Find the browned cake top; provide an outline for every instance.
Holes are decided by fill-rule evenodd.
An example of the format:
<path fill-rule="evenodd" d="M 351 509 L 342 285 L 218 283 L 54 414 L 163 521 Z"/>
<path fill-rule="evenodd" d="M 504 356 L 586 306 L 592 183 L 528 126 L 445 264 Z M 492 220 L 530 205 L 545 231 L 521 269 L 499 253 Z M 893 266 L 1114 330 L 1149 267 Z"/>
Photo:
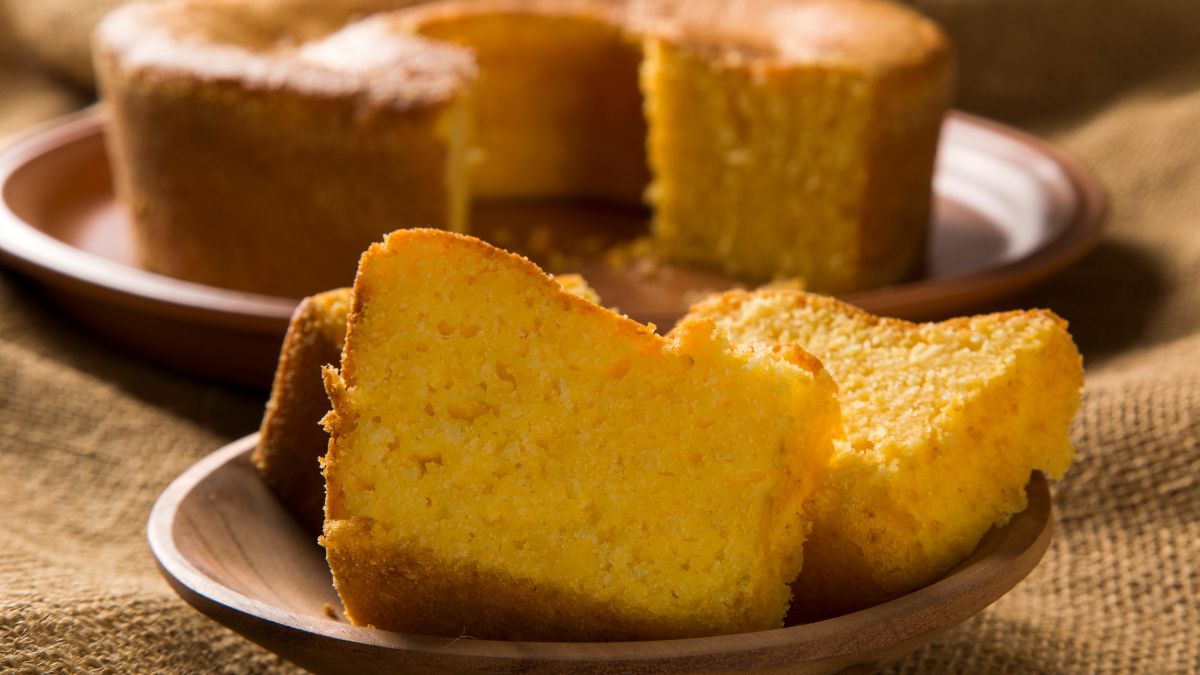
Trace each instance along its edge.
<path fill-rule="evenodd" d="M 522 13 L 584 16 L 621 25 L 633 36 L 651 36 L 692 47 L 719 65 L 777 67 L 812 64 L 879 72 L 943 62 L 948 55 L 947 42 L 933 23 L 902 6 L 881 0 L 520 0 L 417 2 L 406 0 L 352 0 L 330 4 L 308 0 L 171 0 L 127 5 L 108 16 L 98 30 L 97 45 L 117 58 L 125 72 L 164 77 L 182 76 L 208 82 L 235 81 L 252 88 L 292 88 L 320 95 L 367 95 L 396 107 L 431 105 L 457 95 L 476 72 L 471 51 L 411 35 L 413 21 L 485 13 Z"/>
<path fill-rule="evenodd" d="M 673 42 L 685 44 L 712 55 L 716 62 L 733 65 L 754 64 L 775 67 L 806 65 L 841 66 L 871 72 L 883 72 L 946 60 L 949 54 L 948 41 L 933 22 L 901 5 L 883 0 L 642 0 L 630 4 L 629 21 L 646 31 Z"/>
<path fill-rule="evenodd" d="M 403 4 L 397 1 L 359 0 L 322 4 L 307 0 L 175 0 L 167 2 L 141 2 L 128 5 L 108 15 L 97 30 L 97 49 L 115 57 L 125 75 L 154 82 L 184 80 L 200 83 L 235 83 L 243 87 L 260 90 L 293 89 L 317 96 L 367 96 L 370 100 L 397 108 L 416 108 L 443 102 L 460 94 L 477 73 L 469 50 L 415 36 L 393 26 L 389 14 L 357 18 Z"/>

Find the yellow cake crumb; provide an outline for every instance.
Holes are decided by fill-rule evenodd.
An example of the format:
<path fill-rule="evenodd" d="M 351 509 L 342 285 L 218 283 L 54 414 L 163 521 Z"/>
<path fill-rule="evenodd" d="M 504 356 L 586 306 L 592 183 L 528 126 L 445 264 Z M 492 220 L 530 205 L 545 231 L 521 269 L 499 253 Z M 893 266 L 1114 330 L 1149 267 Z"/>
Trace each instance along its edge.
<path fill-rule="evenodd" d="M 270 398 L 266 407 L 257 444 L 252 460 L 263 479 L 289 511 L 309 529 L 317 532 L 322 528 L 325 487 L 318 460 L 327 452 L 328 435 L 318 422 L 329 411 L 329 400 L 324 391 L 321 374 L 322 366 L 339 362 L 345 338 L 346 322 L 353 291 L 349 288 L 340 288 L 311 296 L 302 300 L 291 318 L 281 351 Z M 553 276 L 563 290 L 594 302 L 599 302 L 599 297 L 582 276 L 574 273 Z"/>

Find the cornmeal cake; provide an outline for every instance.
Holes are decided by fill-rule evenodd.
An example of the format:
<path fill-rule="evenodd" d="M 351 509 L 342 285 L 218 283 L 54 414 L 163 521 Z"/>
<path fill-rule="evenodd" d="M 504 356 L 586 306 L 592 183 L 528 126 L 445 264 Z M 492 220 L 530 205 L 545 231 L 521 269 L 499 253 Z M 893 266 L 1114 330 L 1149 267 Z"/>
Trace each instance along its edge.
<path fill-rule="evenodd" d="M 728 292 L 697 305 L 675 330 L 686 331 L 715 322 L 737 343 L 779 346 L 798 345 L 820 358 L 837 383 L 846 432 L 836 443 L 829 476 L 813 502 L 813 530 L 805 549 L 805 567 L 795 586 L 799 615 L 820 616 L 860 608 L 930 583 L 970 553 L 990 527 L 1001 524 L 1026 507 L 1025 486 L 1034 470 L 1056 479 L 1065 474 L 1073 455 L 1067 428 L 1078 407 L 1083 365 L 1064 321 L 1049 311 L 1008 312 L 923 325 L 875 317 L 835 300 L 798 291 Z"/>
<path fill-rule="evenodd" d="M 356 624 L 423 634 L 533 640 L 660 639 L 780 628 L 791 595 L 788 583 L 799 571 L 806 521 L 802 506 L 825 472 L 839 420 L 832 382 L 816 360 L 795 346 L 730 346 L 715 335 L 713 325 L 695 321 L 666 340 L 644 326 L 561 289 L 532 263 L 468 237 L 432 230 L 397 231 L 367 251 L 358 269 L 341 368 L 324 372 L 333 408 L 325 421 L 332 438 L 324 465 L 327 489 L 324 547 L 348 617 Z"/>
<path fill-rule="evenodd" d="M 951 51 L 938 27 L 902 5 L 878 0 L 433 0 L 166 0 L 130 3 L 106 17 L 95 36 L 96 69 L 107 106 L 109 141 L 117 191 L 132 215 L 137 252 L 148 269 L 202 283 L 297 297 L 346 284 L 365 245 L 395 227 L 436 227 L 470 232 L 468 205 L 471 197 L 599 200 L 652 206 L 651 238 L 658 258 L 754 281 L 801 276 L 809 288 L 836 292 L 894 282 L 917 269 L 922 259 L 930 212 L 931 180 L 940 125 L 951 97 Z"/>
<path fill-rule="evenodd" d="M 320 424 L 320 419 L 329 411 L 329 400 L 325 393 L 321 375 L 322 366 L 339 363 L 352 289 L 342 288 L 305 298 L 298 306 L 290 322 L 281 351 L 270 398 L 266 407 L 258 441 L 252 460 L 263 479 L 289 511 L 309 529 L 318 532 L 323 528 L 325 491 L 318 459 L 326 454 L 329 437 Z M 578 274 L 555 275 L 554 280 L 566 291 L 598 303 L 599 297 Z"/>

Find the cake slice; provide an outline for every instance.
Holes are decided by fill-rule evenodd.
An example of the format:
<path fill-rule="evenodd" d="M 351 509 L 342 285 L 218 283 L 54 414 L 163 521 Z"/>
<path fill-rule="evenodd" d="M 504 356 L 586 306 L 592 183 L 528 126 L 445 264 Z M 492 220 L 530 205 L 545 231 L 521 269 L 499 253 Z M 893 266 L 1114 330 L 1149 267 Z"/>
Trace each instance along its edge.
<path fill-rule="evenodd" d="M 329 400 L 325 393 L 321 375 L 322 366 L 340 362 L 352 289 L 341 288 L 314 295 L 301 301 L 291 319 L 282 348 L 269 401 L 266 407 L 258 441 L 252 459 L 260 475 L 290 513 L 313 532 L 320 532 L 323 523 L 325 491 L 318 459 L 326 454 L 329 437 L 319 422 L 329 409 Z M 599 298 L 582 277 L 575 274 L 564 274 L 553 277 L 562 289 L 598 303 Z"/>
<path fill-rule="evenodd" d="M 830 473 L 812 503 L 813 530 L 805 549 L 805 566 L 795 586 L 798 615 L 810 618 L 857 609 L 930 583 L 968 555 L 991 526 L 1001 525 L 1026 506 L 1025 486 L 1034 470 L 1059 479 L 1074 456 L 1067 429 L 1078 406 L 1083 364 L 1062 319 L 1047 311 L 1008 312 L 923 325 L 876 317 L 830 298 L 797 291 L 728 292 L 695 306 L 675 330 L 686 332 L 715 322 L 737 343 L 802 347 L 819 357 L 837 383 L 846 432 L 836 443 Z"/>
<path fill-rule="evenodd" d="M 802 507 L 825 471 L 839 419 L 832 382 L 816 360 L 796 347 L 729 347 L 701 320 L 665 339 L 644 326 L 562 290 L 532 263 L 469 237 L 431 230 L 395 232 L 363 255 L 356 281 L 341 369 L 324 371 L 333 409 L 325 420 L 331 439 L 324 467 L 328 489 L 323 543 L 340 597 L 353 624 L 424 634 L 532 640 L 606 640 L 678 638 L 781 627 L 790 598 L 788 583 L 801 568 L 801 547 L 807 527 Z"/>

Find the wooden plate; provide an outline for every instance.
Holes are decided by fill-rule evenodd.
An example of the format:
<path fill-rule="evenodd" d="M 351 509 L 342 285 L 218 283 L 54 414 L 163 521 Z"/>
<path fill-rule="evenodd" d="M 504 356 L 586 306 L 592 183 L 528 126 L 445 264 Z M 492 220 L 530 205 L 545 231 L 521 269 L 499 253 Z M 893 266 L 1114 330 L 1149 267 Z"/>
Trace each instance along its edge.
<path fill-rule="evenodd" d="M 297 301 L 194 284 L 141 270 L 133 254 L 127 215 L 114 199 L 104 143 L 102 113 L 92 109 L 38 129 L 9 147 L 0 158 L 0 258 L 40 282 L 55 301 L 99 334 L 148 359 L 193 374 L 254 386 L 268 386 L 287 321 Z M 1083 167 L 1032 136 L 956 112 L 947 119 L 935 182 L 935 215 L 926 271 L 913 282 L 848 295 L 843 298 L 873 312 L 913 319 L 939 318 L 996 300 L 1030 286 L 1070 264 L 1097 242 L 1106 207 L 1103 190 Z M 605 303 L 667 329 L 703 291 L 732 287 L 735 282 L 715 275 L 670 268 L 655 275 L 615 274 L 594 263 L 582 269 Z M 474 213 L 475 221 L 501 229 L 515 223 L 542 225 L 567 234 L 574 242 L 591 241 L 596 233 L 629 233 L 645 226 L 643 213 L 584 205 L 520 204 L 483 206 Z"/>
<path fill-rule="evenodd" d="M 892 601 L 832 619 L 762 632 L 685 640 L 597 643 L 533 643 L 419 636 L 351 626 L 345 620 L 321 549 L 261 482 L 249 460 L 258 435 L 251 435 L 224 447 L 187 470 L 160 495 L 148 521 L 148 539 L 163 574 L 182 598 L 206 615 L 298 665 L 316 672 L 372 673 L 379 672 L 656 672 L 774 670 L 791 673 L 832 673 L 855 667 L 869 668 L 905 654 L 982 610 L 1022 580 L 1039 562 L 1051 539 L 1051 502 L 1046 480 L 1036 473 L 1028 488 L 1029 507 L 1003 527 L 990 530 L 970 558 L 934 584 Z"/>

